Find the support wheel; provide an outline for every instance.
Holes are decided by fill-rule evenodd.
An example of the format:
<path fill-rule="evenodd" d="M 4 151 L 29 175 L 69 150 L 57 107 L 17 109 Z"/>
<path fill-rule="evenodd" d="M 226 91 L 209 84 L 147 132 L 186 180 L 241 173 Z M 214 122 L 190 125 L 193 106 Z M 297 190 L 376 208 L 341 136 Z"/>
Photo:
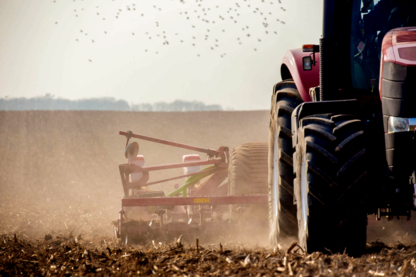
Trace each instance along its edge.
<path fill-rule="evenodd" d="M 252 195 L 267 194 L 267 173 L 268 151 L 268 143 L 246 143 L 235 148 L 232 152 L 230 158 L 229 174 L 230 186 L 230 195 Z M 232 205 L 231 210 L 231 215 L 234 220 L 241 220 L 250 225 L 263 225 L 264 222 L 267 227 L 267 205 L 242 205 L 239 207 L 234 207 L 237 205 Z"/>
<path fill-rule="evenodd" d="M 297 231 L 296 208 L 294 204 L 293 185 L 294 174 L 293 173 L 293 162 L 292 157 L 293 153 L 291 127 L 291 114 L 295 107 L 303 102 L 293 81 L 285 80 L 275 85 L 271 105 L 269 133 L 269 147 L 268 178 L 269 210 L 269 239 L 272 245 L 276 245 L 279 240 L 288 237 L 297 237 Z"/>

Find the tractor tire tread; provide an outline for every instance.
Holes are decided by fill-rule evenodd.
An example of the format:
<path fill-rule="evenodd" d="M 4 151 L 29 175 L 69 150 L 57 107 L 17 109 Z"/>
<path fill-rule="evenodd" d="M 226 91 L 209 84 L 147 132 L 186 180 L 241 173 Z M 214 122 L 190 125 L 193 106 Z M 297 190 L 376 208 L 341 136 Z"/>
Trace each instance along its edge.
<path fill-rule="evenodd" d="M 309 197 L 309 219 L 308 227 L 309 237 L 300 231 L 300 240 L 307 239 L 308 251 L 321 251 L 325 252 L 327 248 L 334 252 L 343 252 L 345 248 L 350 255 L 359 255 L 364 251 L 366 238 L 366 211 L 365 204 L 370 192 L 366 165 L 366 150 L 364 145 L 364 123 L 354 115 L 331 115 L 330 122 L 315 119 L 316 115 L 302 119 L 299 142 L 302 146 L 295 148 L 308 158 L 307 165 L 309 187 L 308 191 Z M 300 185 L 300 168 L 296 171 L 298 187 Z M 301 158 L 297 152 L 296 160 Z M 300 188 L 298 188 L 298 198 L 300 197 Z M 331 220 L 323 220 L 326 218 L 334 218 Z M 297 161 L 298 168 L 301 161 Z M 301 209 L 298 214 L 302 215 Z M 310 239 L 311 233 L 314 238 Z"/>
<path fill-rule="evenodd" d="M 303 101 L 299 93 L 293 80 L 289 81 L 285 80 L 275 85 L 271 108 L 269 144 L 269 176 L 268 180 L 269 202 L 269 214 L 270 236 L 272 244 L 277 243 L 277 240 L 288 236 L 296 236 L 297 232 L 296 207 L 293 201 L 293 154 L 291 124 L 291 115 L 294 109 Z M 271 194 L 273 190 L 273 167 L 275 164 L 278 168 L 278 187 L 279 215 L 277 219 L 273 213 L 273 206 Z M 277 162 L 274 161 L 274 147 L 276 140 L 278 149 L 277 158 Z"/>

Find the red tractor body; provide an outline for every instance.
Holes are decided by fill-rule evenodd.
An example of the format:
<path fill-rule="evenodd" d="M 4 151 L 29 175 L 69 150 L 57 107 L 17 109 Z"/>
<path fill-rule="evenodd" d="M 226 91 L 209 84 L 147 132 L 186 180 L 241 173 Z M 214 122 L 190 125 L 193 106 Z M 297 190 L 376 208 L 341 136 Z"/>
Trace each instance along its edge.
<path fill-rule="evenodd" d="M 416 1 L 395 0 L 324 0 L 323 30 L 319 45 L 304 45 L 302 50 L 291 50 L 284 56 L 281 67 L 281 76 L 283 81 L 274 86 L 271 106 L 269 150 L 269 201 L 270 237 L 273 243 L 288 237 L 298 236 L 300 244 L 308 252 L 318 251 L 347 252 L 353 255 L 363 253 L 366 243 L 368 214 L 379 220 L 384 217 L 388 220 L 401 217 L 410 219 L 411 211 L 415 211 L 416 165 L 416 65 Z"/>
<path fill-rule="evenodd" d="M 319 86 L 319 53 L 316 53 L 316 66 L 313 67 L 312 70 L 306 71 L 303 70 L 303 58 L 305 54 L 300 47 L 299 49 L 294 49 L 287 51 L 285 55 L 282 60 L 281 73 L 283 79 L 288 79 L 292 78 L 294 81 L 304 102 L 308 102 L 312 100 L 309 94 L 309 88 Z"/>

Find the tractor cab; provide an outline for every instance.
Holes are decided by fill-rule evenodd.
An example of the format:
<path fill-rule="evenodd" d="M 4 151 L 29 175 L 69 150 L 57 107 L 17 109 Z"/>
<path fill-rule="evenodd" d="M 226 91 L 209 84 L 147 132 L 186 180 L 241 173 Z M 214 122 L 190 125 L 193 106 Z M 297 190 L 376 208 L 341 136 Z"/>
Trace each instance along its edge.
<path fill-rule="evenodd" d="M 383 39 L 388 32 L 393 29 L 412 26 L 416 26 L 416 1 L 408 1 L 400 0 L 396 1 L 388 0 L 356 0 L 352 2 L 350 44 L 351 72 L 352 87 L 358 89 L 378 91 L 380 78 L 380 63 L 383 54 L 382 49 Z M 398 42 L 405 42 L 406 38 L 401 37 Z"/>

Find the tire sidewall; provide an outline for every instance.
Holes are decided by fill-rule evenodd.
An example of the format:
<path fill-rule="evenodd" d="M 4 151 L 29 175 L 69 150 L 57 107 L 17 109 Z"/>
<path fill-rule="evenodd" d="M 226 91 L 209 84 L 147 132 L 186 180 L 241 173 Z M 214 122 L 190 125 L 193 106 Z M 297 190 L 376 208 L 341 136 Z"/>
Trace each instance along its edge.
<path fill-rule="evenodd" d="M 277 244 L 277 239 L 280 233 L 278 221 L 278 216 L 279 198 L 274 199 L 274 188 L 275 190 L 274 181 L 275 170 L 274 165 L 275 165 L 274 158 L 275 148 L 279 146 L 275 142 L 276 140 L 278 119 L 277 116 L 277 104 L 274 100 L 274 104 L 272 108 L 271 121 L 269 131 L 269 164 L 268 162 L 269 170 L 268 182 L 269 184 L 269 194 L 268 192 L 270 206 L 269 207 L 269 229 L 270 227 L 269 238 L 270 242 L 273 246 Z M 273 207 L 277 204 L 277 217 L 276 212 Z M 276 200 L 278 202 L 275 204 Z"/>
<path fill-rule="evenodd" d="M 296 160 L 295 158 L 296 164 L 296 176 L 294 184 L 294 193 L 296 198 L 297 208 L 298 233 L 298 238 L 300 246 L 307 252 L 307 248 L 308 224 L 308 218 L 305 218 L 307 222 L 305 230 L 303 221 L 305 216 L 302 210 L 305 205 L 307 206 L 307 203 L 303 203 L 302 194 L 302 174 L 305 174 L 302 171 L 302 162 L 306 154 L 306 150 L 303 129 L 299 129 L 298 134 L 298 143 L 296 147 L 296 153 L 295 151 Z M 310 207 L 306 207 L 307 210 Z M 305 185 L 308 186 L 308 183 Z"/>

